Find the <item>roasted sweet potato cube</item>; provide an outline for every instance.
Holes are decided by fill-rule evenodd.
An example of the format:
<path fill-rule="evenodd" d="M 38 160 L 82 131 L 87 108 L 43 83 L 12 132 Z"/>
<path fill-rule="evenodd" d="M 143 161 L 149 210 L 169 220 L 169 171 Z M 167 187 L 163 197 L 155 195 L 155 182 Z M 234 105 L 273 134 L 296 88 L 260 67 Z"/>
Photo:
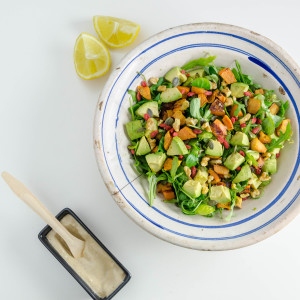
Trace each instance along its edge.
<path fill-rule="evenodd" d="M 250 185 L 249 185 L 245 186 L 245 187 L 242 193 L 250 193 Z"/>
<path fill-rule="evenodd" d="M 222 123 L 223 122 L 227 129 L 228 130 L 230 131 L 231 130 L 234 128 L 232 123 L 230 119 L 226 114 L 222 119 Z"/>
<path fill-rule="evenodd" d="M 198 94 L 203 94 L 205 91 L 205 89 L 193 86 L 191 88 L 191 92 Z"/>
<path fill-rule="evenodd" d="M 215 173 L 216 173 L 220 175 L 228 175 L 229 173 L 229 169 L 227 167 L 220 165 L 215 164 L 214 167 L 214 169 Z"/>
<path fill-rule="evenodd" d="M 218 90 L 216 90 L 216 98 L 217 98 L 223 102 L 224 104 L 226 100 L 227 99 L 225 95 L 223 94 Z"/>
<path fill-rule="evenodd" d="M 179 99 L 181 100 L 176 101 L 174 105 L 173 112 L 173 113 L 178 110 L 182 111 L 186 110 L 189 106 L 189 104 L 188 100 L 184 99 Z"/>
<path fill-rule="evenodd" d="M 277 136 L 280 136 L 280 130 L 283 134 L 287 131 L 286 130 L 288 123 L 290 123 L 290 119 L 286 119 L 282 121 L 281 124 L 277 127 L 276 132 Z"/>
<path fill-rule="evenodd" d="M 157 146 L 151 150 L 152 153 L 156 153 L 158 150 L 158 146 Z"/>
<path fill-rule="evenodd" d="M 220 182 L 221 180 L 217 173 L 211 169 L 209 169 L 208 172 L 210 175 L 214 177 L 214 181 L 213 179 L 212 184 L 215 184 Z"/>
<path fill-rule="evenodd" d="M 189 87 L 181 86 L 177 86 L 177 89 L 183 94 L 181 95 L 186 95 L 190 90 L 190 88 Z"/>
<path fill-rule="evenodd" d="M 213 103 L 215 99 L 217 94 L 219 91 L 218 89 L 213 91 L 212 95 L 208 96 L 207 98 L 208 102 L 207 100 L 208 103 Z"/>
<path fill-rule="evenodd" d="M 254 138 L 251 142 L 250 147 L 251 145 L 251 150 L 256 151 L 262 153 L 263 153 L 267 152 L 267 148 L 265 146 L 258 138 Z"/>
<path fill-rule="evenodd" d="M 260 108 L 261 104 L 261 101 L 259 99 L 251 98 L 248 101 L 247 108 L 247 112 L 252 114 L 256 114 Z"/>
<path fill-rule="evenodd" d="M 212 114 L 215 115 L 220 116 L 224 116 L 225 114 L 225 106 L 223 102 L 221 100 L 217 99 L 211 104 L 210 109 Z"/>
<path fill-rule="evenodd" d="M 169 201 L 170 200 L 175 199 L 175 194 L 173 190 L 169 190 L 165 191 L 162 191 L 163 195 L 165 199 L 165 200 Z"/>
<path fill-rule="evenodd" d="M 235 111 L 238 107 L 236 104 L 232 106 L 230 113 L 230 117 L 234 117 L 235 116 L 234 113 Z M 243 115 L 242 111 L 240 110 L 238 114 L 238 117 L 242 117 Z"/>
<path fill-rule="evenodd" d="M 264 159 L 260 156 L 258 160 L 257 159 L 258 166 L 256 167 L 261 168 L 262 168 L 264 164 Z"/>
<path fill-rule="evenodd" d="M 257 89 L 256 91 L 255 89 L 255 94 L 260 94 L 264 95 L 264 90 L 262 89 Z"/>
<path fill-rule="evenodd" d="M 173 160 L 172 158 L 167 158 L 167 160 L 165 161 L 163 169 L 166 171 L 167 171 L 171 170 L 172 166 Z M 180 160 L 178 160 L 178 166 L 180 165 L 182 161 Z"/>
<path fill-rule="evenodd" d="M 226 136 L 227 134 L 227 130 L 224 124 L 218 119 L 216 119 L 211 125 L 212 132 L 217 138 L 219 135 Z"/>
<path fill-rule="evenodd" d="M 273 103 L 270 107 L 269 109 L 271 114 L 276 115 L 277 115 L 277 114 L 279 111 L 279 106 L 275 103 Z"/>
<path fill-rule="evenodd" d="M 203 107 L 208 101 L 207 100 L 207 96 L 204 94 L 198 94 L 198 98 L 200 99 L 200 106 Z"/>
<path fill-rule="evenodd" d="M 228 203 L 217 203 L 217 208 L 223 208 L 229 210 L 231 209 L 231 202 L 226 202 Z"/>
<path fill-rule="evenodd" d="M 271 137 L 267 135 L 262 131 L 260 131 L 259 134 L 259 139 L 262 143 L 266 144 L 271 143 Z"/>
<path fill-rule="evenodd" d="M 164 141 L 164 149 L 167 150 L 168 150 L 169 147 L 172 141 L 172 137 L 169 131 L 168 131 L 165 136 Z"/>
<path fill-rule="evenodd" d="M 151 95 L 150 88 L 148 86 L 144 87 L 142 86 L 138 86 L 138 92 L 140 92 L 141 96 L 148 100 L 151 100 Z"/>
<path fill-rule="evenodd" d="M 173 110 L 167 110 L 163 111 L 162 118 L 164 122 L 167 118 L 174 116 L 173 115 Z"/>
<path fill-rule="evenodd" d="M 232 71 L 228 68 L 224 68 L 219 71 L 219 75 L 223 78 L 226 83 L 229 84 L 236 82 L 236 79 Z"/>
<path fill-rule="evenodd" d="M 192 129 L 186 126 L 182 128 L 178 133 L 178 137 L 182 140 L 186 140 L 194 138 L 198 137 L 197 136 L 193 131 Z"/>
<path fill-rule="evenodd" d="M 160 193 L 164 191 L 172 190 L 172 184 L 168 182 L 164 184 L 160 182 L 157 185 L 157 192 Z"/>
<path fill-rule="evenodd" d="M 183 111 L 178 110 L 174 110 L 176 111 L 173 111 L 173 115 L 171 116 L 175 119 L 179 119 L 180 120 L 180 124 L 181 126 L 185 124 L 186 119 L 182 112 Z"/>

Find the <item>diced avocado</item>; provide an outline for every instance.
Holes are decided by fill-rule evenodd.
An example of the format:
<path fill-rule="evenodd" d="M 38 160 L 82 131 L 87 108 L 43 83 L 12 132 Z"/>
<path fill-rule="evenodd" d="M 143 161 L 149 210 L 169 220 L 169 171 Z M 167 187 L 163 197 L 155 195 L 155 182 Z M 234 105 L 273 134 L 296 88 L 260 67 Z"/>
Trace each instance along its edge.
<path fill-rule="evenodd" d="M 143 104 L 136 110 L 136 114 L 142 117 L 144 117 L 145 114 L 148 113 L 148 109 L 150 109 L 152 111 L 153 115 L 153 117 L 159 117 L 158 106 L 158 102 L 154 101 L 149 101 Z"/>
<path fill-rule="evenodd" d="M 240 154 L 241 153 L 235 152 L 228 156 L 224 164 L 229 170 L 234 170 L 238 167 L 245 161 L 245 157 Z"/>
<path fill-rule="evenodd" d="M 254 173 L 252 173 L 252 178 L 250 179 L 248 183 L 249 183 L 252 188 L 257 189 L 260 185 L 262 183 Z"/>
<path fill-rule="evenodd" d="M 231 197 L 229 188 L 222 185 L 216 186 L 218 185 L 215 185 L 211 187 L 210 193 L 209 195 L 210 199 L 215 201 L 218 203 L 226 203 L 230 201 L 231 201 Z"/>
<path fill-rule="evenodd" d="M 249 145 L 250 145 L 248 136 L 245 133 L 241 132 L 236 132 L 236 134 L 232 137 L 230 141 L 231 145 L 243 146 L 244 147 L 249 147 Z"/>
<path fill-rule="evenodd" d="M 178 136 L 174 136 L 176 137 L 173 137 L 172 141 L 167 151 L 167 155 L 171 156 L 178 155 L 184 155 L 188 154 L 188 151 L 185 144 L 184 143 Z"/>
<path fill-rule="evenodd" d="M 156 130 L 158 129 L 157 120 L 153 118 L 149 118 L 146 123 L 146 128 L 145 135 L 148 139 L 150 136 L 151 132 Z"/>
<path fill-rule="evenodd" d="M 244 96 L 244 92 L 247 92 L 249 88 L 249 86 L 247 84 L 238 82 L 239 83 L 232 83 L 230 88 L 231 92 L 231 95 L 237 97 L 235 98 L 240 98 Z"/>
<path fill-rule="evenodd" d="M 259 152 L 251 150 L 247 150 L 246 153 L 250 154 L 255 160 L 258 160 L 260 155 Z"/>
<path fill-rule="evenodd" d="M 277 162 L 276 158 L 272 158 L 274 159 L 270 159 L 265 161 L 263 166 L 262 169 L 263 172 L 268 172 L 270 174 L 276 173 L 277 171 Z"/>
<path fill-rule="evenodd" d="M 197 69 L 190 71 L 189 72 L 190 77 L 194 78 L 197 77 L 204 77 L 205 72 L 204 69 L 200 68 L 198 69 Z"/>
<path fill-rule="evenodd" d="M 208 142 L 206 151 L 204 152 L 208 155 L 209 155 L 213 156 L 218 157 L 223 155 L 223 148 L 222 144 L 218 141 L 210 139 Z"/>
<path fill-rule="evenodd" d="M 127 123 L 126 122 L 126 127 L 127 133 L 130 139 L 133 140 L 140 138 L 144 135 L 144 129 L 141 120 L 134 120 L 136 121 L 131 121 Z"/>
<path fill-rule="evenodd" d="M 233 183 L 238 183 L 246 180 L 252 177 L 251 172 L 250 166 L 247 164 L 243 166 L 240 171 L 237 175 L 233 180 Z"/>
<path fill-rule="evenodd" d="M 196 176 L 195 174 L 194 180 L 200 182 L 202 184 L 204 184 L 208 179 L 208 173 L 205 167 L 200 167 L 197 171 Z"/>
<path fill-rule="evenodd" d="M 137 149 L 136 154 L 137 155 L 139 156 L 148 154 L 151 150 L 151 149 L 147 140 L 145 136 L 143 136 L 139 142 Z"/>
<path fill-rule="evenodd" d="M 173 68 L 166 73 L 165 78 L 168 81 L 172 83 L 172 82 L 176 76 L 177 77 L 179 77 L 177 78 L 181 81 L 179 82 L 185 82 L 187 79 L 186 75 L 181 73 L 181 68 L 179 67 L 175 67 Z"/>
<path fill-rule="evenodd" d="M 161 152 L 157 152 L 159 153 L 152 153 L 145 156 L 147 162 L 150 168 L 153 172 L 159 172 L 162 168 L 167 157 L 165 153 Z"/>
<path fill-rule="evenodd" d="M 202 189 L 201 185 L 199 181 L 189 180 L 183 185 L 182 189 L 187 193 L 187 194 L 193 198 L 196 198 L 200 196 L 201 194 L 201 189 Z"/>
<path fill-rule="evenodd" d="M 173 88 L 167 88 L 166 91 L 162 92 L 160 96 L 160 100 L 165 103 L 175 101 L 183 97 L 180 91 L 175 87 Z"/>

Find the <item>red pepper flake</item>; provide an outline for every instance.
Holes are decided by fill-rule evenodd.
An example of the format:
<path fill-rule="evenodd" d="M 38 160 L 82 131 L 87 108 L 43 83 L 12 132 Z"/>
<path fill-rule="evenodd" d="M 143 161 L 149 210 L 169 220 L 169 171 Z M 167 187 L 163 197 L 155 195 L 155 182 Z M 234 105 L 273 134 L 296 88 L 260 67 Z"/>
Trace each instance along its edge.
<path fill-rule="evenodd" d="M 157 130 L 153 131 L 152 131 L 150 135 L 151 138 L 153 138 L 157 135 L 159 131 Z"/>
<path fill-rule="evenodd" d="M 203 93 L 207 96 L 208 96 L 212 95 L 212 91 L 206 91 Z"/>
<path fill-rule="evenodd" d="M 191 146 L 190 145 L 186 145 L 187 150 L 188 149 L 191 149 Z"/>
<path fill-rule="evenodd" d="M 258 124 L 262 124 L 262 120 L 258 118 L 257 119 L 256 123 Z"/>
<path fill-rule="evenodd" d="M 142 81 L 141 84 L 143 87 L 147 87 L 147 85 L 146 81 Z"/>
<path fill-rule="evenodd" d="M 201 134 L 203 131 L 199 129 L 193 129 L 193 133 L 197 134 Z"/>
<path fill-rule="evenodd" d="M 137 92 L 137 100 L 138 102 L 141 101 L 141 96 L 140 92 Z"/>
<path fill-rule="evenodd" d="M 182 69 L 180 72 L 183 74 L 187 73 L 186 72 L 186 71 Z"/>
<path fill-rule="evenodd" d="M 174 128 L 171 128 L 170 131 L 170 133 L 173 133 L 174 132 Z"/>
<path fill-rule="evenodd" d="M 188 93 L 187 94 L 188 97 L 191 97 L 197 94 L 193 92 L 190 92 Z"/>
<path fill-rule="evenodd" d="M 236 121 L 236 118 L 235 117 L 231 117 L 231 121 L 233 125 Z"/>
<path fill-rule="evenodd" d="M 245 155 L 244 151 L 240 150 L 242 151 L 239 151 L 240 154 L 245 157 Z"/>
<path fill-rule="evenodd" d="M 279 158 L 280 157 L 280 153 L 277 153 L 276 156 L 276 158 Z"/>
<path fill-rule="evenodd" d="M 147 121 L 150 117 L 151 116 L 147 113 L 145 114 L 144 115 L 144 119 Z"/>
<path fill-rule="evenodd" d="M 173 137 L 178 136 L 178 132 L 173 132 L 172 135 Z"/>
<path fill-rule="evenodd" d="M 165 127 L 166 132 L 167 131 L 168 131 L 173 127 L 166 125 Z"/>
<path fill-rule="evenodd" d="M 130 149 L 131 154 L 134 155 L 135 154 L 135 150 L 134 149 Z"/>
<path fill-rule="evenodd" d="M 252 93 L 249 91 L 245 92 L 244 91 L 244 95 L 250 97 L 252 96 Z"/>
<path fill-rule="evenodd" d="M 159 127 L 164 128 L 167 126 L 165 123 L 161 123 L 159 126 Z"/>
<path fill-rule="evenodd" d="M 256 171 L 256 175 L 260 175 L 262 171 L 260 168 L 257 168 Z"/>
<path fill-rule="evenodd" d="M 260 129 L 260 127 L 256 127 L 252 129 L 252 132 L 255 134 L 257 134 Z"/>
<path fill-rule="evenodd" d="M 188 73 L 186 73 L 186 76 L 189 77 L 191 75 Z"/>
<path fill-rule="evenodd" d="M 196 170 L 197 171 L 195 166 L 192 166 L 191 169 L 191 178 L 194 178 L 196 174 Z"/>
<path fill-rule="evenodd" d="M 183 155 L 179 155 L 178 159 L 179 157 L 179 160 L 181 160 L 183 159 Z"/>
<path fill-rule="evenodd" d="M 246 127 L 246 123 L 241 123 L 243 124 L 240 124 L 241 129 L 242 128 Z"/>
<path fill-rule="evenodd" d="M 224 142 L 224 146 L 227 150 L 229 148 L 229 144 L 225 138 Z"/>
<path fill-rule="evenodd" d="M 239 167 L 236 168 L 237 171 L 240 171 L 241 169 L 240 165 Z"/>

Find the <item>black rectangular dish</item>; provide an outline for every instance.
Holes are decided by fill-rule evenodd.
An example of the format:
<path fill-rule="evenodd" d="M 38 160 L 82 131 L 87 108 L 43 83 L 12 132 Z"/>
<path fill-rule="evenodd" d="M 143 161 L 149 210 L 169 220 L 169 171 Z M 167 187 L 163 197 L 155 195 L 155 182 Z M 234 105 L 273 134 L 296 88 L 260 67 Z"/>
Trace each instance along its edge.
<path fill-rule="evenodd" d="M 39 233 L 38 237 L 41 242 L 76 280 L 86 291 L 94 300 L 109 300 L 113 298 L 127 283 L 130 280 L 131 276 L 127 269 L 120 263 L 117 259 L 101 242 L 87 227 L 71 209 L 65 207 L 56 217 L 59 221 L 69 214 L 74 218 L 101 247 L 116 263 L 120 268 L 124 271 L 125 275 L 124 281 L 120 284 L 116 290 L 108 296 L 104 298 L 102 298 L 97 295 L 93 291 L 69 265 L 61 256 L 50 244 L 47 238 L 47 234 L 53 229 L 48 225 Z"/>

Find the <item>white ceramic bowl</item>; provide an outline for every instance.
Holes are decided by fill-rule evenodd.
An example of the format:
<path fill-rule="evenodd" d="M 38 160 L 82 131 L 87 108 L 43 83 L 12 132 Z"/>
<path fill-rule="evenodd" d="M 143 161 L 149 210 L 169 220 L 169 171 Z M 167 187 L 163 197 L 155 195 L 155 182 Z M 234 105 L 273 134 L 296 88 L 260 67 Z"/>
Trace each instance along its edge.
<path fill-rule="evenodd" d="M 178 26 L 159 33 L 145 41 L 129 53 L 112 73 L 101 94 L 95 116 L 94 131 L 95 149 L 98 165 L 108 189 L 121 209 L 139 225 L 156 236 L 174 244 L 200 250 L 224 250 L 242 247 L 255 243 L 277 232 L 297 215 L 300 206 L 299 165 L 299 119 L 300 79 L 299 68 L 290 56 L 272 41 L 258 34 L 245 29 L 229 25 L 210 23 L 201 23 Z M 137 71 L 143 73 L 148 78 L 152 76 L 161 76 L 173 66 L 180 66 L 193 59 L 203 56 L 205 51 L 217 56 L 215 62 L 217 66 L 232 66 L 235 59 L 239 61 L 245 74 L 252 74 L 256 82 L 263 83 L 264 88 L 275 90 L 282 100 L 289 100 L 290 106 L 287 116 L 292 120 L 293 138 L 294 143 L 284 147 L 278 162 L 278 172 L 273 176 L 271 184 L 266 187 L 263 197 L 257 200 L 248 200 L 243 202 L 243 210 L 236 209 L 230 223 L 217 217 L 209 218 L 198 216 L 185 216 L 175 205 L 165 203 L 158 198 L 154 202 L 154 207 L 149 207 L 147 200 L 148 183 L 145 178 L 139 177 L 133 166 L 133 161 L 127 149 L 129 142 L 124 129 L 124 124 L 130 120 L 127 89 L 135 89 L 142 79 L 137 75 Z"/>

